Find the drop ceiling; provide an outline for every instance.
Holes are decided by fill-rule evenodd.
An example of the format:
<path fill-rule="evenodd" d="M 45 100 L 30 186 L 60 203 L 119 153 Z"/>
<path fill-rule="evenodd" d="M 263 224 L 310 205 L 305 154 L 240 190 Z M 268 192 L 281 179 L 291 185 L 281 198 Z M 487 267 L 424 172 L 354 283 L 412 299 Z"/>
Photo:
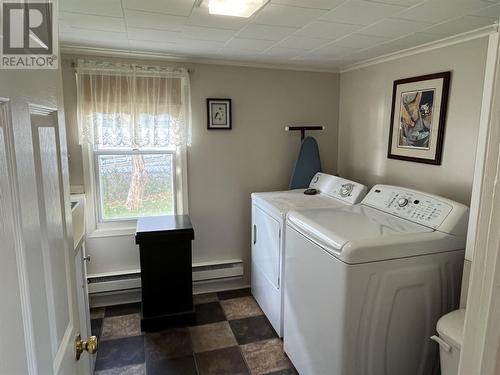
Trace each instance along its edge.
<path fill-rule="evenodd" d="M 261 64 L 309 69 L 334 70 L 373 58 L 420 45 L 491 25 L 497 21 L 500 14 L 500 0 L 271 0 L 258 12 L 249 18 L 240 18 L 210 15 L 204 2 L 200 5 L 194 0 L 61 0 L 60 5 L 59 28 L 60 40 L 63 50 L 72 47 L 85 47 L 167 55 L 193 59 Z"/>

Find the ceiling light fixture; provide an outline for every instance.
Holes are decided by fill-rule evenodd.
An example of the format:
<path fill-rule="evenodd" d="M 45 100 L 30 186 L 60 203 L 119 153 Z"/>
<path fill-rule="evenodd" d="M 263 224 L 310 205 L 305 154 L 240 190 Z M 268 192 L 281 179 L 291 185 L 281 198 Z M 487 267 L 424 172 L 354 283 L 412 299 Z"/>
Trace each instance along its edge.
<path fill-rule="evenodd" d="M 209 13 L 215 15 L 221 15 L 239 17 L 243 17 L 247 18 L 253 15 L 257 11 L 265 5 L 269 0 L 209 0 L 208 3 Z"/>

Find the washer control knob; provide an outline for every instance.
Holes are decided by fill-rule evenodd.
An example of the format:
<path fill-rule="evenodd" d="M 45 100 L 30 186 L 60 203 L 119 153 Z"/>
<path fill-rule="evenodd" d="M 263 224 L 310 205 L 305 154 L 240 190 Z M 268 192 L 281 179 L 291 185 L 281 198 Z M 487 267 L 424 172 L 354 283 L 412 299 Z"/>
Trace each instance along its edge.
<path fill-rule="evenodd" d="M 409 202 L 407 198 L 400 198 L 397 203 L 399 206 L 400 207 L 405 207 Z"/>

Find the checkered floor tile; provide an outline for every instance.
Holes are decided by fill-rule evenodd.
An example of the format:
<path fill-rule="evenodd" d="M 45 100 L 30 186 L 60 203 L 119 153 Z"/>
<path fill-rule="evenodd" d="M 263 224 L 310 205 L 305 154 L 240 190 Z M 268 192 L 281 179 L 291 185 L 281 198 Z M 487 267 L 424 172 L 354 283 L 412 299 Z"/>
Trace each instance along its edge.
<path fill-rule="evenodd" d="M 92 333 L 100 338 L 100 346 L 97 356 L 95 370 L 95 375 L 192 375 L 241 375 L 245 374 L 260 375 L 290 375 L 297 374 L 288 358 L 284 355 L 282 341 L 278 337 L 251 294 L 248 289 L 198 295 L 194 296 L 196 315 L 195 323 L 191 326 L 175 327 L 161 332 L 145 333 L 140 331 L 140 304 L 130 304 L 91 309 Z"/>

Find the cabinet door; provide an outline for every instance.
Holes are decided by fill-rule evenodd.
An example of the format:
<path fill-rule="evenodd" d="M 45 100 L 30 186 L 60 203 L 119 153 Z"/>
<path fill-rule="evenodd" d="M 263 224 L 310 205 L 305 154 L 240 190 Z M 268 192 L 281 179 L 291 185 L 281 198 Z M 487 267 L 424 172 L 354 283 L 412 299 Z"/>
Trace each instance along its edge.
<path fill-rule="evenodd" d="M 280 282 L 279 277 L 280 261 L 281 257 L 280 244 L 281 228 L 280 223 L 269 215 L 264 211 L 255 205 L 252 205 L 252 260 L 254 265 L 259 267 L 264 276 L 278 289 Z"/>
<path fill-rule="evenodd" d="M 90 310 L 88 292 L 86 265 L 90 260 L 86 255 L 85 242 L 82 242 L 76 250 L 75 259 L 75 280 L 77 289 L 76 298 L 77 296 L 78 311 L 80 323 L 79 327 L 81 336 L 84 337 L 90 337 L 92 334 L 90 316 Z M 81 365 L 84 371 L 79 374 L 93 374 L 96 357 L 95 355 L 82 355 L 88 358 L 88 363 L 83 357 Z"/>

